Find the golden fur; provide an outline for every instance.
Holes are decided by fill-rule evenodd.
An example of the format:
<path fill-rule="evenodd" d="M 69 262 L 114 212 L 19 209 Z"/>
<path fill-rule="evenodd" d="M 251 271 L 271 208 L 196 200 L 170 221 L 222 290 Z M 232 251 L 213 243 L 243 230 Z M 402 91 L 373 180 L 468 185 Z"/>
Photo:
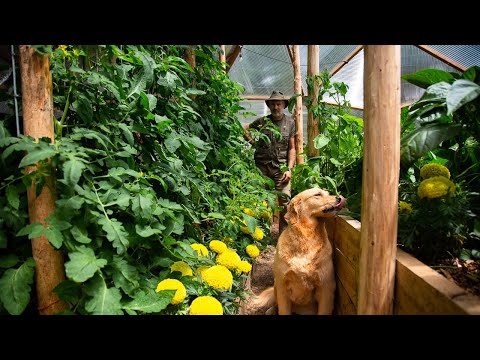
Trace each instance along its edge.
<path fill-rule="evenodd" d="M 273 264 L 274 286 L 263 291 L 254 301 L 257 307 L 272 307 L 276 304 L 278 308 L 278 314 L 332 314 L 334 305 L 334 295 L 336 286 L 332 256 L 333 252 L 331 243 L 328 238 L 324 218 L 334 216 L 344 206 L 345 200 L 342 196 L 332 196 L 326 191 L 319 188 L 312 188 L 304 191 L 295 196 L 289 203 L 285 217 L 289 226 L 282 232 L 278 240 Z"/>

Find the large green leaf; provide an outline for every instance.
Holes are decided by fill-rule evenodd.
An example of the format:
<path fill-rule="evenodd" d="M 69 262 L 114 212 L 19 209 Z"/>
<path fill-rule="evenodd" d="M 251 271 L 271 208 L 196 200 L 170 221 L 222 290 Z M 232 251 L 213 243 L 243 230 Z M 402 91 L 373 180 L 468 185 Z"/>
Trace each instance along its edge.
<path fill-rule="evenodd" d="M 176 291 L 174 290 L 167 290 L 161 291 L 157 293 L 152 289 L 148 289 L 148 293 L 139 293 L 135 298 L 135 299 L 127 303 L 123 307 L 123 309 L 128 310 L 140 311 L 146 313 L 156 313 L 161 311 L 167 307 L 174 295 Z"/>
<path fill-rule="evenodd" d="M 16 209 L 18 210 L 20 203 L 19 195 L 17 189 L 15 185 L 9 185 L 6 189 L 7 200 L 10 205 L 11 206 Z"/>
<path fill-rule="evenodd" d="M 92 297 L 85 304 L 85 309 L 93 315 L 123 315 L 122 307 L 120 302 L 121 298 L 121 292 L 116 288 L 108 288 L 103 278 L 97 273 L 88 283 L 85 289 L 85 292 Z"/>
<path fill-rule="evenodd" d="M 34 224 L 29 224 L 25 226 L 17 232 L 16 236 L 21 236 L 28 235 L 28 239 L 32 239 L 42 235 L 46 233 L 47 229 L 48 228 L 44 227 L 41 223 L 32 223 Z"/>
<path fill-rule="evenodd" d="M 72 227 L 70 231 L 73 236 L 77 242 L 81 243 L 86 244 L 91 242 L 92 240 L 88 235 L 86 228 L 85 228 L 82 223 L 81 225 L 77 225 Z"/>
<path fill-rule="evenodd" d="M 127 239 L 128 234 L 125 230 L 123 224 L 113 217 L 109 219 L 105 217 L 101 217 L 97 220 L 100 225 L 102 225 L 102 229 L 106 232 L 106 236 L 109 241 L 113 243 L 113 247 L 117 249 L 117 253 L 120 254 L 124 253 L 129 243 L 128 238 Z"/>
<path fill-rule="evenodd" d="M 132 296 L 137 289 L 139 285 L 139 275 L 136 267 L 128 263 L 127 260 L 118 256 L 114 256 L 111 264 L 114 269 L 112 275 L 116 288 L 122 288 L 127 295 Z"/>
<path fill-rule="evenodd" d="M 432 123 L 418 128 L 402 137 L 401 142 L 401 149 L 400 156 L 402 165 L 407 166 L 409 165 L 428 151 L 432 150 L 437 147 L 444 141 L 451 138 L 459 133 L 461 129 L 461 125 L 457 124 L 442 124 Z"/>
<path fill-rule="evenodd" d="M 22 313 L 30 302 L 30 294 L 31 288 L 30 286 L 33 282 L 35 262 L 33 258 L 29 258 L 17 269 L 7 269 L 0 280 L 0 299 L 5 309 L 12 315 L 18 315 Z"/>
<path fill-rule="evenodd" d="M 82 245 L 83 246 L 78 247 L 77 251 L 71 252 L 70 251 L 69 256 L 70 260 L 65 263 L 66 275 L 71 279 L 76 282 L 83 282 L 93 277 L 96 272 L 107 264 L 107 260 L 103 259 L 97 259 L 93 250 Z"/>
<path fill-rule="evenodd" d="M 432 85 L 436 83 L 442 82 L 447 82 L 452 83 L 455 79 L 452 74 L 442 70 L 434 69 L 424 69 L 411 74 L 406 74 L 400 77 L 405 80 L 413 84 L 425 89 Z"/>
<path fill-rule="evenodd" d="M 37 148 L 31 152 L 26 155 L 20 162 L 19 167 L 24 167 L 24 166 L 36 164 L 39 161 L 47 159 L 55 155 L 58 152 L 54 149 L 52 148 L 48 148 L 42 147 L 41 148 Z"/>
<path fill-rule="evenodd" d="M 153 195 L 151 194 L 146 194 L 146 197 L 142 194 L 138 194 L 135 198 L 132 199 L 132 210 L 136 216 L 143 219 L 148 221 L 152 217 Z"/>
<path fill-rule="evenodd" d="M 85 163 L 77 158 L 73 157 L 70 160 L 66 161 L 63 165 L 64 179 L 66 184 L 70 186 L 73 186 L 77 184 L 81 176 L 82 172 L 85 167 Z"/>
<path fill-rule="evenodd" d="M 460 79 L 454 82 L 447 96 L 447 103 L 448 115 L 452 114 L 455 111 L 465 104 L 477 98 L 480 94 L 480 86 L 472 81 Z"/>

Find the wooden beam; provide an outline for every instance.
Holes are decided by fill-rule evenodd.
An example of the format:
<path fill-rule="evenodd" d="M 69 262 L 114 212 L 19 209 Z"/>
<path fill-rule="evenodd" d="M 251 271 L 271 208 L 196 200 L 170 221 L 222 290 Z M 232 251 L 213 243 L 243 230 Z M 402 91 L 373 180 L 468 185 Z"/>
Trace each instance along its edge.
<path fill-rule="evenodd" d="M 364 75 L 364 100 L 365 104 L 364 123 L 364 156 L 362 178 L 363 189 L 362 194 L 361 219 L 362 219 L 358 283 L 358 314 L 378 314 L 387 315 L 393 313 L 393 300 L 395 280 L 395 264 L 397 240 L 399 166 L 400 162 L 400 96 L 401 52 L 400 45 L 366 45 L 365 50 Z"/>
<path fill-rule="evenodd" d="M 269 96 L 261 95 L 240 95 L 241 98 L 245 100 L 265 100 L 269 98 Z M 328 104 L 337 106 L 338 105 L 336 102 L 328 100 L 322 100 L 322 102 L 324 102 Z M 360 107 L 355 106 L 351 106 L 352 109 L 362 110 L 363 111 L 364 109 Z"/>
<path fill-rule="evenodd" d="M 351 53 L 346 56 L 345 59 L 331 70 L 330 75 L 332 77 L 344 66 L 357 54 L 364 48 L 364 45 L 359 45 L 358 47 L 354 49 Z"/>
<path fill-rule="evenodd" d="M 419 48 L 436 58 L 451 66 L 457 70 L 463 72 L 468 69 L 464 66 L 452 60 L 445 56 L 445 55 L 441 54 L 429 46 L 427 45 L 417 45 L 415 46 Z"/>
<path fill-rule="evenodd" d="M 228 66 L 226 70 L 227 74 L 240 53 L 242 45 L 237 45 L 234 49 L 231 55 L 226 59 Z"/>
<path fill-rule="evenodd" d="M 314 157 L 320 155 L 320 150 L 315 148 L 313 140 L 319 133 L 319 119 L 314 117 L 312 113 L 309 108 L 318 106 L 318 99 L 319 85 L 317 81 L 314 80 L 312 92 L 308 91 L 308 96 L 311 100 L 311 105 L 309 106 L 307 128 L 307 145 L 308 157 Z M 319 73 L 319 45 L 308 45 L 307 77 L 316 77 Z"/>
<path fill-rule="evenodd" d="M 19 46 L 24 130 L 24 135 L 38 139 L 46 136 L 54 143 L 52 76 L 50 70 L 49 60 L 48 56 L 39 54 L 36 50 L 27 45 Z M 56 314 L 68 308 L 67 304 L 60 300 L 57 294 L 52 290 L 65 279 L 64 261 L 62 253 L 54 249 L 44 234 L 32 239 L 32 254 L 36 264 L 35 279 L 39 314 L 44 315 Z M 36 192 L 36 183 L 35 179 L 27 190 L 29 218 L 31 224 L 40 223 L 46 226 L 46 219 L 55 211 L 55 181 L 53 176 L 47 176 L 45 180 L 45 184 L 37 197 Z M 36 165 L 27 167 L 26 172 L 30 173 L 36 170 Z"/>
<path fill-rule="evenodd" d="M 294 60 L 293 64 L 294 76 L 294 93 L 301 95 L 296 97 L 296 103 L 294 111 L 294 117 L 296 125 L 296 133 L 295 137 L 296 151 L 296 164 L 304 164 L 303 145 L 303 127 L 302 104 L 302 87 L 300 65 L 300 60 L 299 45 L 293 45 L 293 49 Z"/>

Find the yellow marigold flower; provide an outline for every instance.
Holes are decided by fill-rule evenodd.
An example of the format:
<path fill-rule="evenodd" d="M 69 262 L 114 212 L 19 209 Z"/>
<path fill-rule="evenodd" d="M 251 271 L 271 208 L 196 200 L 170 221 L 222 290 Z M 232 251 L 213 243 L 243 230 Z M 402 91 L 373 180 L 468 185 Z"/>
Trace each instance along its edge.
<path fill-rule="evenodd" d="M 203 275 L 204 271 L 205 271 L 211 267 L 209 266 L 202 265 L 197 268 L 196 273 L 197 276 L 201 276 L 203 279 Z"/>
<path fill-rule="evenodd" d="M 223 242 L 219 240 L 212 240 L 209 244 L 209 248 L 219 254 L 220 254 L 226 250 L 227 249 L 227 245 Z"/>
<path fill-rule="evenodd" d="M 405 213 L 411 213 L 412 211 L 412 206 L 411 204 L 404 201 L 400 201 L 399 204 L 400 212 Z"/>
<path fill-rule="evenodd" d="M 272 212 L 269 210 L 265 210 L 261 211 L 261 214 L 260 214 L 262 218 L 267 219 L 268 219 L 272 216 Z"/>
<path fill-rule="evenodd" d="M 248 208 L 244 208 L 243 211 L 244 213 L 253 217 L 255 217 L 255 213 L 252 209 Z"/>
<path fill-rule="evenodd" d="M 260 253 L 260 251 L 256 245 L 250 244 L 251 245 L 247 245 L 246 249 L 246 253 L 252 258 L 256 258 Z"/>
<path fill-rule="evenodd" d="M 417 193 L 420 198 L 438 198 L 446 196 L 453 196 L 455 193 L 455 184 L 450 180 L 443 176 L 435 176 L 424 180 L 421 182 L 417 190 Z"/>
<path fill-rule="evenodd" d="M 233 276 L 229 269 L 222 265 L 214 265 L 208 269 L 203 272 L 202 277 L 203 281 L 213 288 L 218 289 L 228 290 L 232 287 L 233 281 Z"/>
<path fill-rule="evenodd" d="M 264 200 L 262 204 L 264 207 L 268 207 L 268 203 L 265 201 Z"/>
<path fill-rule="evenodd" d="M 247 273 L 251 271 L 252 267 L 252 265 L 247 261 L 244 260 L 240 261 L 237 267 L 238 270 L 244 273 Z"/>
<path fill-rule="evenodd" d="M 252 235 L 254 239 L 259 241 L 263 239 L 264 235 L 263 231 L 259 228 L 257 228 L 259 227 L 255 228 L 255 231 L 253 235 Z"/>
<path fill-rule="evenodd" d="M 170 303 L 175 305 L 180 303 L 185 299 L 186 295 L 186 289 L 182 282 L 176 279 L 168 279 L 170 278 L 162 280 L 157 286 L 156 291 L 156 292 L 160 292 L 162 290 L 176 290 L 175 294 Z"/>
<path fill-rule="evenodd" d="M 241 260 L 240 256 L 233 250 L 232 249 L 228 249 L 216 256 L 216 264 L 225 266 L 226 267 L 231 270 L 237 268 L 238 264 Z"/>
<path fill-rule="evenodd" d="M 178 262 L 174 262 L 170 267 L 171 271 L 178 271 L 182 273 L 182 276 L 191 276 L 193 275 L 193 271 L 192 270 L 188 264 L 182 261 L 176 261 Z"/>
<path fill-rule="evenodd" d="M 191 248 L 197 251 L 199 257 L 200 256 L 208 256 L 208 249 L 202 244 L 198 243 L 194 243 L 189 246 L 193 247 Z"/>
<path fill-rule="evenodd" d="M 446 179 L 450 179 L 450 173 L 448 168 L 442 165 L 433 163 L 429 163 L 431 164 L 425 164 L 420 170 L 420 175 L 422 179 L 427 179 L 436 176 L 442 176 L 448 178 Z"/>
<path fill-rule="evenodd" d="M 190 306 L 189 315 L 223 315 L 223 308 L 220 302 L 215 298 L 211 296 L 200 296 L 193 300 Z"/>

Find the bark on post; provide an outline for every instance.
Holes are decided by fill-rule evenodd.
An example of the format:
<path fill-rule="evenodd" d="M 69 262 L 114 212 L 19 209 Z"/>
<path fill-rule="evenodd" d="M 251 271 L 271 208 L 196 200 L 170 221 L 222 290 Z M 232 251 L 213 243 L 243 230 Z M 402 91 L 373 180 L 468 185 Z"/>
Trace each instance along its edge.
<path fill-rule="evenodd" d="M 365 47 L 364 84 L 365 121 L 364 136 L 364 155 L 362 179 L 363 187 L 362 196 L 360 253 L 358 275 L 358 314 L 392 314 L 393 304 L 397 236 L 398 194 L 400 153 L 400 45 L 370 45 Z"/>
<path fill-rule="evenodd" d="M 309 158 L 311 157 L 320 156 L 320 150 L 315 148 L 313 140 L 319 133 L 319 119 L 314 117 L 310 110 L 310 108 L 318 106 L 318 100 L 319 84 L 314 80 L 312 91 L 308 90 L 308 96 L 312 101 L 310 106 L 308 110 L 307 137 L 307 153 Z M 319 45 L 308 45 L 308 52 L 307 75 L 309 77 L 313 77 L 319 75 Z"/>
<path fill-rule="evenodd" d="M 303 128 L 302 105 L 302 85 L 301 81 L 300 60 L 300 54 L 298 45 L 293 45 L 293 50 L 294 60 L 293 64 L 294 72 L 294 93 L 299 95 L 296 99 L 295 111 L 294 112 L 294 117 L 296 125 L 296 134 L 295 138 L 296 150 L 296 164 L 304 164 L 303 147 Z"/>
<path fill-rule="evenodd" d="M 53 113 L 52 78 L 50 70 L 48 57 L 37 53 L 34 49 L 29 46 L 23 45 L 19 47 L 22 90 L 22 97 L 24 133 L 36 139 L 43 137 L 49 137 L 53 144 L 54 138 Z M 57 313 L 68 308 L 67 304 L 61 301 L 52 290 L 65 279 L 63 254 L 52 247 L 45 235 L 32 239 L 32 251 L 36 266 L 35 276 L 38 301 L 38 310 L 41 315 L 48 315 Z M 54 176 L 45 179 L 45 183 L 39 196 L 36 196 L 36 185 L 34 180 L 27 192 L 30 223 L 38 223 L 46 224 L 45 220 L 55 210 L 55 185 Z M 36 167 L 31 165 L 26 172 L 34 171 Z"/>

